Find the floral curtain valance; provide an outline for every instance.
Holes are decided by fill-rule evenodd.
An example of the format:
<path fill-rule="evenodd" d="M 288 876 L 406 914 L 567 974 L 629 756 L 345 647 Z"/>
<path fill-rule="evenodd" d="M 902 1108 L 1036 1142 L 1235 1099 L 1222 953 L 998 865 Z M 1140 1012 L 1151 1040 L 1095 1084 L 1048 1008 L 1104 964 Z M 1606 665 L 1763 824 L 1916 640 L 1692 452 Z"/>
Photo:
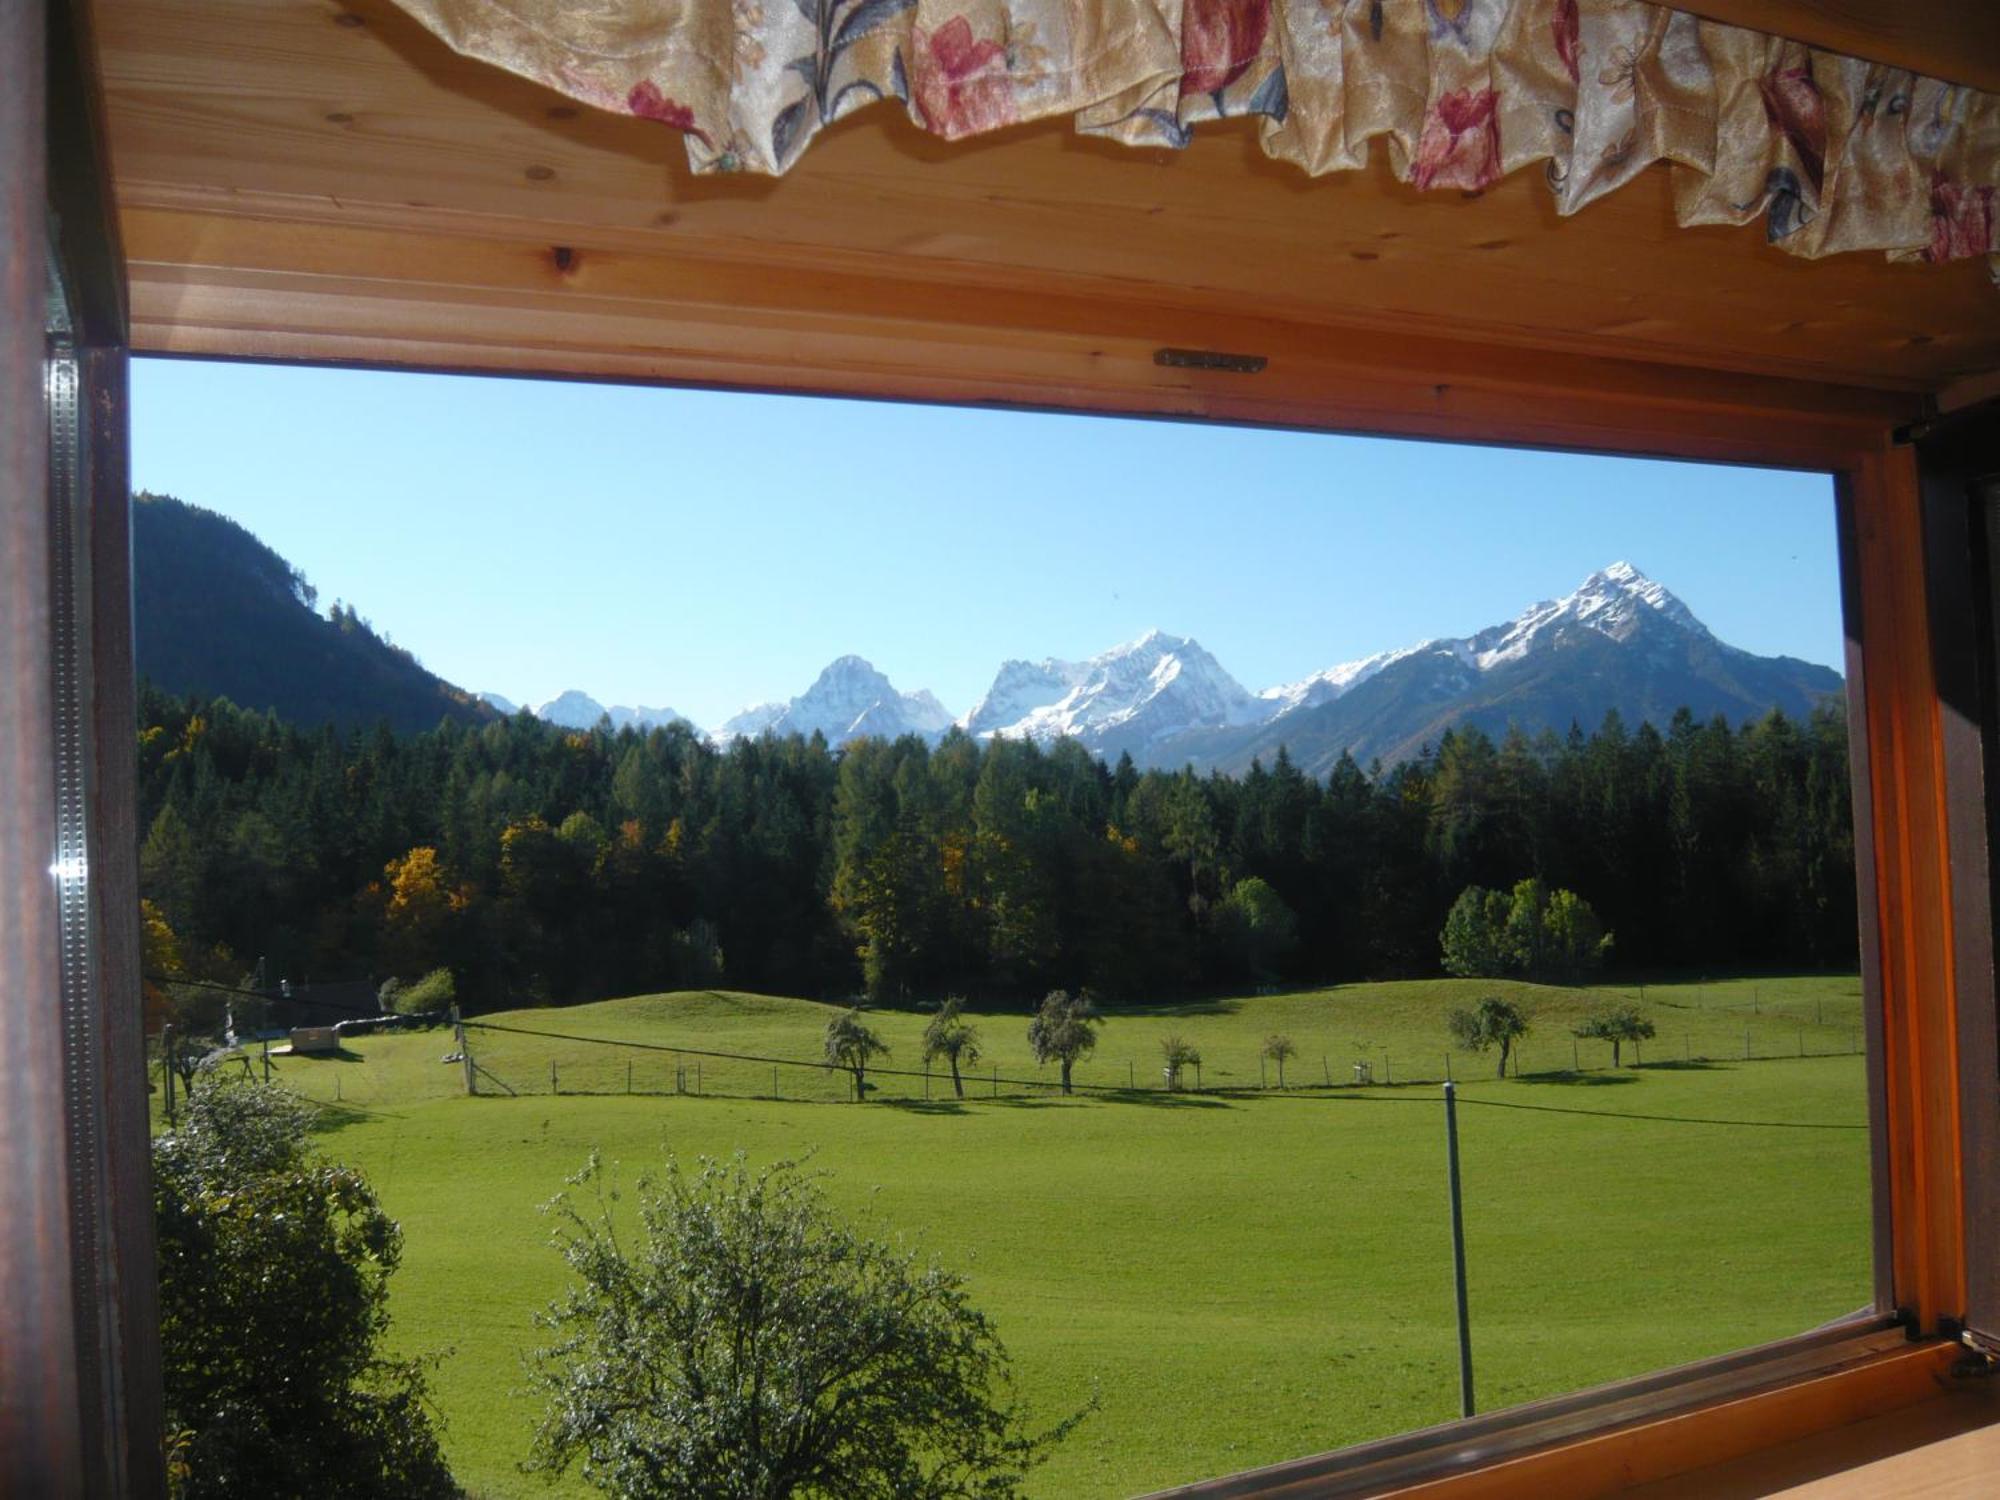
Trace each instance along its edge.
<path fill-rule="evenodd" d="M 1202 120 L 1256 115 L 1265 152 L 1317 174 L 1360 168 L 1381 136 L 1398 176 L 1420 188 L 1478 190 L 1521 168 L 1541 169 L 1563 214 L 1573 213 L 1661 159 L 1673 164 L 1681 224 L 1763 222 L 1772 242 L 1807 258 L 1864 248 L 1933 261 L 2000 252 L 2000 97 L 1632 0 L 396 0 L 458 51 L 502 66 L 597 107 L 656 120 L 683 132 L 695 170 L 783 173 L 825 123 L 869 103 L 895 97 L 922 128 L 955 139 L 1050 115 L 1071 114 L 1078 129 L 1141 146 L 1183 146 Z"/>

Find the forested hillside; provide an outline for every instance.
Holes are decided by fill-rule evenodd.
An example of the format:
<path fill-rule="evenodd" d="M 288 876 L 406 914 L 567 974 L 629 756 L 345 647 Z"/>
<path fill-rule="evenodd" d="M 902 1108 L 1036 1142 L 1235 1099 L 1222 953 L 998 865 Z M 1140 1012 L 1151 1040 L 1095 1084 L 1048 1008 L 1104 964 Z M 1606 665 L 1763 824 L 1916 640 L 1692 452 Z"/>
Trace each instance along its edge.
<path fill-rule="evenodd" d="M 497 717 L 490 707 L 424 669 L 414 656 L 382 639 L 352 609 L 336 605 L 326 616 L 316 612 L 317 594 L 298 570 L 232 519 L 170 497 L 139 493 L 133 506 L 134 604 L 140 677 L 167 691 L 216 696 L 311 727 L 326 722 L 359 729 L 384 720 L 401 732 L 432 730 L 443 718 L 477 724 Z"/>
<path fill-rule="evenodd" d="M 384 977 L 450 964 L 474 1007 L 710 985 L 814 996 L 1035 996 L 1052 986 L 1089 987 L 1109 1003 L 1254 982 L 1436 974 L 1444 914 L 1467 884 L 1503 887 L 1529 875 L 1582 894 L 1614 934 L 1613 965 L 1629 970 L 1853 965 L 1856 928 L 1844 721 L 1828 708 L 1802 722 L 1777 714 L 1741 728 L 1680 714 L 1658 729 L 1609 717 L 1590 735 L 1448 733 L 1430 752 L 1373 775 L 1343 756 L 1324 779 L 1308 778 L 1283 757 L 1236 778 L 1109 767 L 1074 742 L 859 740 L 836 752 L 819 737 L 739 739 L 720 750 L 680 723 L 644 733 L 565 730 L 524 716 L 409 734 L 304 729 L 224 704 L 146 693 L 140 738 L 144 885 L 188 966 L 235 978 L 262 956 L 271 979 Z"/>

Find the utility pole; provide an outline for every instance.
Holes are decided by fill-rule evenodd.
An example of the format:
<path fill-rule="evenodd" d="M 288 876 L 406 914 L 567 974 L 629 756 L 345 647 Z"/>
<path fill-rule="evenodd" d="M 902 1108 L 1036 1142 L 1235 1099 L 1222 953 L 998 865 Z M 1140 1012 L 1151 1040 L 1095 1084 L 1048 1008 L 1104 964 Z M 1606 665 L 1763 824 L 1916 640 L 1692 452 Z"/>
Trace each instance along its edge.
<path fill-rule="evenodd" d="M 1443 1085 L 1447 1142 L 1449 1189 L 1454 1261 L 1460 1379 L 1461 1416 L 1470 1418 L 1475 1410 L 1472 1358 L 1470 1336 L 1466 1257 L 1463 1229 L 1462 1200 L 1455 1097 L 1455 1083 L 1448 1081 Z"/>

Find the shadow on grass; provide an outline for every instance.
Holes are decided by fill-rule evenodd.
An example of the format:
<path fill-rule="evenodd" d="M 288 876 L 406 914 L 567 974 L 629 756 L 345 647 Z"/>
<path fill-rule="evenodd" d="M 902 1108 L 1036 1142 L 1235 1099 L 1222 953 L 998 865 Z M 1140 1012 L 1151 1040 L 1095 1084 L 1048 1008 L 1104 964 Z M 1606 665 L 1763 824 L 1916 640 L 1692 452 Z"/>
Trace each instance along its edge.
<path fill-rule="evenodd" d="M 1558 1071 L 1528 1073 L 1516 1080 L 1520 1083 L 1578 1087 L 1628 1085 L 1639 1081 L 1628 1069 L 1614 1072 L 1581 1072 L 1562 1070 Z"/>
<path fill-rule="evenodd" d="M 1177 1109 L 1228 1109 L 1236 1107 L 1228 1100 L 1211 1095 L 1169 1091 L 1137 1089 L 1098 1094 L 1094 1096 L 1111 1103 L 1154 1108 Z"/>
<path fill-rule="evenodd" d="M 314 1105 L 315 1115 L 310 1128 L 313 1135 L 334 1134 L 352 1126 L 362 1124 L 379 1117 L 385 1112 L 368 1110 L 341 1102 L 307 1101 Z"/>
<path fill-rule="evenodd" d="M 272 1053 L 273 1064 L 277 1066 L 319 1062 L 333 1062 L 356 1063 L 365 1061 L 365 1055 L 344 1046 L 338 1046 L 330 1051 Z"/>
<path fill-rule="evenodd" d="M 1151 1089 L 1116 1090 L 1080 1089 L 1069 1097 L 1056 1092 L 989 1095 L 969 1087 L 964 1099 L 947 1098 L 930 1100 L 888 1097 L 873 1098 L 869 1101 L 918 1115 L 954 1115 L 966 1113 L 965 1106 L 973 1104 L 1022 1110 L 1063 1107 L 1090 1102 L 1160 1109 L 1228 1109 L 1236 1107 L 1226 1099 L 1214 1095 Z"/>
<path fill-rule="evenodd" d="M 967 1112 L 964 1103 L 954 1098 L 934 1100 L 895 1098 L 879 1098 L 869 1102 L 916 1115 L 961 1115 Z"/>
<path fill-rule="evenodd" d="M 1033 1095 L 1006 1095 L 981 1099 L 969 1095 L 968 1101 L 992 1106 L 1019 1109 L 1042 1109 L 1067 1107 L 1087 1102 L 1161 1109 L 1229 1109 L 1235 1107 L 1225 1100 L 1211 1096 L 1151 1090 L 1109 1091 L 1084 1090 L 1066 1097 L 1059 1094 Z"/>

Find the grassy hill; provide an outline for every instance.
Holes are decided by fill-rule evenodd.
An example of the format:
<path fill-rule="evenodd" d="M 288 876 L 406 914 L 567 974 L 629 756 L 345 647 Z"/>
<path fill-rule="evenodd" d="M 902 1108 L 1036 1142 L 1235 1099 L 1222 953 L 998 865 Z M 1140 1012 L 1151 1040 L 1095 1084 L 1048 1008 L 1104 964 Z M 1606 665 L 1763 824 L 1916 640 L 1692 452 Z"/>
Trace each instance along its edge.
<path fill-rule="evenodd" d="M 770 1085 L 768 1065 L 704 1063 L 705 1096 L 459 1097 L 448 1032 L 360 1039 L 347 1060 L 279 1059 L 283 1082 L 348 1106 L 328 1113 L 327 1150 L 366 1169 L 407 1238 L 393 1294 L 394 1338 L 407 1351 L 450 1350 L 436 1376 L 454 1466 L 478 1495 L 548 1494 L 518 1470 L 537 1412 L 522 1396 L 519 1356 L 539 1338 L 528 1319 L 562 1283 L 538 1208 L 595 1148 L 630 1178 L 666 1151 L 772 1158 L 810 1153 L 836 1200 L 886 1233 L 912 1236 L 966 1271 L 1015 1355 L 1022 1391 L 1051 1417 L 1097 1394 L 1104 1403 L 1033 1485 L 1040 1497 L 1114 1497 L 1332 1447 L 1457 1414 L 1441 1112 L 1429 1087 L 1114 1095 L 922 1101 L 922 1080 L 885 1081 L 882 1104 L 718 1096 L 717 1087 Z M 1843 1052 L 1859 1006 L 1854 980 L 1816 978 L 1647 989 L 1665 1051 L 1714 1052 L 1712 1063 L 1535 1075 L 1536 1048 L 1567 1054 L 1566 1021 L 1594 1003 L 1587 993 L 1506 986 L 1536 1013 L 1525 1078 L 1498 1082 L 1469 1058 L 1462 1121 L 1475 1352 L 1481 1408 L 1497 1407 L 1793 1333 L 1860 1307 L 1868 1298 L 1868 1147 L 1863 1060 Z M 1495 988 L 1449 981 L 1353 987 L 1111 1017 L 1090 1076 L 1115 1084 L 1157 1059 L 1157 1034 L 1176 1028 L 1208 1055 L 1207 1083 L 1254 1085 L 1261 1038 L 1287 1029 L 1309 1059 L 1351 1060 L 1355 1041 L 1440 1055 L 1440 1009 Z M 706 991 L 491 1018 L 501 1025 L 810 1058 L 830 1009 L 807 1002 Z M 622 1087 L 627 1056 L 671 1088 L 673 1056 L 476 1031 L 483 1063 L 525 1090 L 553 1059 L 576 1086 Z M 1032 1078 L 1021 1015 L 977 1017 L 1001 1074 Z M 900 1062 L 914 1064 L 921 1014 L 875 1013 Z M 1721 1054 L 1748 1027 L 1755 1053 L 1807 1050 L 1843 1054 L 1746 1063 Z M 840 1079 L 784 1068 L 783 1088 L 838 1099 Z M 1673 1049 L 1669 1020 L 1696 1039 Z"/>
<path fill-rule="evenodd" d="M 1860 1048 L 1861 996 L 1856 978 L 1801 976 L 1631 987 L 1568 988 L 1509 981 L 1446 979 L 1357 984 L 1263 996 L 1106 1010 L 1096 1051 L 1073 1070 L 1077 1085 L 1092 1088 L 1159 1087 L 1161 1038 L 1176 1033 L 1202 1052 L 1201 1084 L 1210 1089 L 1237 1089 L 1277 1082 L 1259 1063 L 1265 1037 L 1282 1032 L 1299 1048 L 1286 1080 L 1294 1086 L 1352 1083 L 1356 1062 L 1366 1061 L 1377 1084 L 1442 1080 L 1447 1070 L 1465 1082 L 1491 1077 L 1496 1059 L 1449 1049 L 1444 1019 L 1449 1010 L 1498 993 L 1526 1012 L 1533 1028 L 1518 1050 L 1522 1073 L 1594 1072 L 1610 1065 L 1610 1046 L 1572 1038 L 1575 1024 L 1610 1003 L 1632 1003 L 1654 1021 L 1659 1035 L 1640 1049 L 1641 1060 L 1691 1062 L 1850 1054 Z M 682 1072 L 685 1090 L 702 1092 L 838 1101 L 851 1095 L 846 1078 L 817 1069 L 780 1066 L 774 1082 L 771 1063 L 698 1056 L 702 1051 L 810 1063 L 820 1058 L 822 1029 L 841 1007 L 812 1001 L 720 991 L 692 991 L 554 1008 L 516 1010 L 477 1018 L 501 1030 L 474 1029 L 471 1045 L 495 1092 L 550 1093 L 550 1063 L 561 1092 L 624 1092 L 628 1074 L 635 1092 L 673 1091 Z M 448 1049 L 435 1033 L 370 1038 L 354 1044 L 366 1066 L 327 1065 L 300 1075 L 300 1086 L 330 1101 L 337 1073 L 346 1103 L 400 1103 L 463 1093 L 462 1070 L 436 1062 Z M 1011 1094 L 1055 1088 L 1057 1071 L 1036 1066 L 1026 1040 L 1026 1013 L 971 1013 L 980 1035 L 981 1060 L 966 1072 L 969 1095 Z M 871 1078 L 871 1097 L 923 1100 L 922 1011 L 876 1009 L 866 1019 L 892 1049 Z M 521 1030 L 644 1045 L 635 1049 L 520 1035 Z M 927 1096 L 941 1100 L 950 1090 L 948 1076 L 934 1069 Z"/>

